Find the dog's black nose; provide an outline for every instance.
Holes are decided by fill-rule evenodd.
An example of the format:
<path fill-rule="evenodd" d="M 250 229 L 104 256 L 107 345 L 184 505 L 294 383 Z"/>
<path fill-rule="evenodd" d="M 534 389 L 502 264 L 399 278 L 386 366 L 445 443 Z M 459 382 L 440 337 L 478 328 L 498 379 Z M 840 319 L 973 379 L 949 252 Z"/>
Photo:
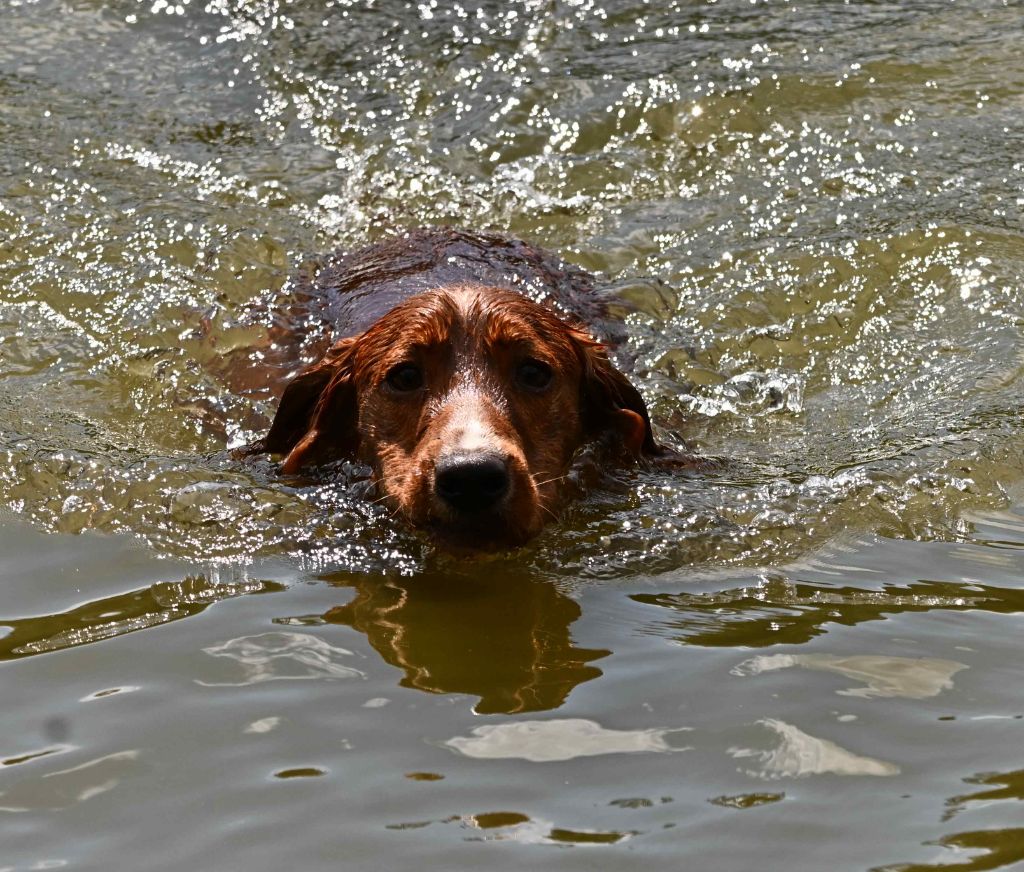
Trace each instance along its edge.
<path fill-rule="evenodd" d="M 508 468 L 504 459 L 495 454 L 485 453 L 481 454 L 456 454 L 442 457 L 435 466 L 434 483 L 435 493 L 452 509 L 462 513 L 491 510 L 508 494 L 511 482 Z"/>

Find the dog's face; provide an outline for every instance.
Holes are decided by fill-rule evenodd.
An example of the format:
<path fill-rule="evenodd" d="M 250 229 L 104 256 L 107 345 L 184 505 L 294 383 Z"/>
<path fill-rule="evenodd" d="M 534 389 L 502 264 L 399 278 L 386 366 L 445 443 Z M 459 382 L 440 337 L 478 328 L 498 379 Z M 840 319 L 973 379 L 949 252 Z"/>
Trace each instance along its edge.
<path fill-rule="evenodd" d="M 287 454 L 282 471 L 293 474 L 305 465 L 344 455 L 357 456 L 371 464 L 384 494 L 412 524 L 457 547 L 489 548 L 520 544 L 535 535 L 554 514 L 573 455 L 580 446 L 599 437 L 634 456 L 655 449 L 645 406 L 635 390 L 611 365 L 597 343 L 551 311 L 512 291 L 467 285 L 425 292 L 394 308 L 362 335 L 340 341 L 320 362 L 295 379 L 287 389 L 264 448 Z"/>

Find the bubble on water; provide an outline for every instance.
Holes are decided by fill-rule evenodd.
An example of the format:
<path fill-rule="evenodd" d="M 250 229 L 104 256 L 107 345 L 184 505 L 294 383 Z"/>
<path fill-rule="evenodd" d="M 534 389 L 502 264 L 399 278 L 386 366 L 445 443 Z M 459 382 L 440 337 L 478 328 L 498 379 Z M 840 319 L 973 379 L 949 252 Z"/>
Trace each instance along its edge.
<path fill-rule="evenodd" d="M 243 668 L 243 679 L 237 682 L 210 682 L 197 679 L 197 683 L 206 686 L 250 685 L 275 680 L 340 679 L 365 678 L 365 674 L 344 662 L 353 656 L 352 651 L 331 645 L 325 641 L 309 634 L 290 632 L 274 632 L 228 640 L 220 645 L 206 647 L 202 651 L 214 657 L 222 657 L 237 661 Z"/>
<path fill-rule="evenodd" d="M 840 695 L 868 698 L 892 698 L 923 699 L 933 697 L 953 687 L 953 675 L 968 667 L 962 663 L 934 658 L 912 658 L 877 655 L 861 655 L 841 656 L 817 654 L 776 655 L 759 655 L 742 662 L 729 671 L 735 675 L 761 675 L 768 672 L 796 667 L 837 673 L 845 677 L 863 682 L 865 686 L 835 691 Z"/>
<path fill-rule="evenodd" d="M 793 725 L 774 719 L 764 719 L 757 722 L 776 734 L 779 741 L 776 747 L 769 750 L 756 750 L 732 747 L 729 752 L 734 757 L 740 759 L 754 758 L 762 764 L 760 770 L 746 770 L 748 774 L 768 778 L 797 777 L 825 774 L 848 776 L 876 776 L 885 777 L 900 774 L 900 767 L 891 763 L 851 752 L 828 740 L 809 735 Z"/>
<path fill-rule="evenodd" d="M 634 730 L 612 730 L 586 719 L 553 719 L 542 721 L 523 721 L 486 725 L 474 728 L 470 736 L 450 738 L 445 744 L 466 756 L 481 759 L 520 759 L 535 762 L 547 762 L 567 760 L 587 756 L 626 753 L 679 751 L 688 749 L 674 746 L 667 741 L 669 734 L 685 731 L 689 728 Z"/>

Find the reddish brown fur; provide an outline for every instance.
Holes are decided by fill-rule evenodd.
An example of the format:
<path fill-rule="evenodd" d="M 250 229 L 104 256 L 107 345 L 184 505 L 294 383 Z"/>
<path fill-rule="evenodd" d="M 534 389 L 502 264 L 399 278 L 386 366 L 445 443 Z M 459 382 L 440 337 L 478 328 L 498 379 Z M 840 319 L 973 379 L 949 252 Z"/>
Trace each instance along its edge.
<path fill-rule="evenodd" d="M 360 335 L 341 340 L 316 364 L 289 384 L 263 449 L 285 454 L 282 469 L 287 475 L 337 456 L 357 456 L 370 464 L 385 496 L 410 522 L 453 544 L 483 548 L 522 543 L 536 534 L 555 513 L 573 455 L 585 442 L 602 439 L 633 457 L 657 452 L 643 400 L 622 374 L 613 368 L 600 344 L 551 310 L 511 290 L 464 283 L 423 292 L 396 306 Z M 478 452 L 502 458 L 512 484 L 499 506 L 480 515 L 455 511 L 435 491 L 436 466 L 442 458 Z M 420 390 L 395 391 L 387 378 L 397 365 L 413 365 L 423 376 Z M 525 386 L 519 374 L 524 361 L 545 363 L 553 373 L 549 384 L 540 390 Z"/>

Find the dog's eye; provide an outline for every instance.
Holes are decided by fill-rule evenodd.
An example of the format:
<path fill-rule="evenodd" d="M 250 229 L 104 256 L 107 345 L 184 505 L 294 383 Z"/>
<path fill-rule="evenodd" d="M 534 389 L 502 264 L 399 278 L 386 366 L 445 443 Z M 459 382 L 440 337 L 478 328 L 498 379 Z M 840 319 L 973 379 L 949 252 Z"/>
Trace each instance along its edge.
<path fill-rule="evenodd" d="M 414 364 L 406 362 L 396 365 L 389 370 L 386 376 L 386 383 L 393 391 L 404 393 L 415 391 L 422 387 L 424 383 L 423 374 L 420 368 Z"/>
<path fill-rule="evenodd" d="M 516 371 L 516 379 L 522 386 L 535 391 L 544 389 L 550 384 L 553 376 L 551 367 L 544 363 L 536 360 L 528 359 L 519 364 Z"/>

